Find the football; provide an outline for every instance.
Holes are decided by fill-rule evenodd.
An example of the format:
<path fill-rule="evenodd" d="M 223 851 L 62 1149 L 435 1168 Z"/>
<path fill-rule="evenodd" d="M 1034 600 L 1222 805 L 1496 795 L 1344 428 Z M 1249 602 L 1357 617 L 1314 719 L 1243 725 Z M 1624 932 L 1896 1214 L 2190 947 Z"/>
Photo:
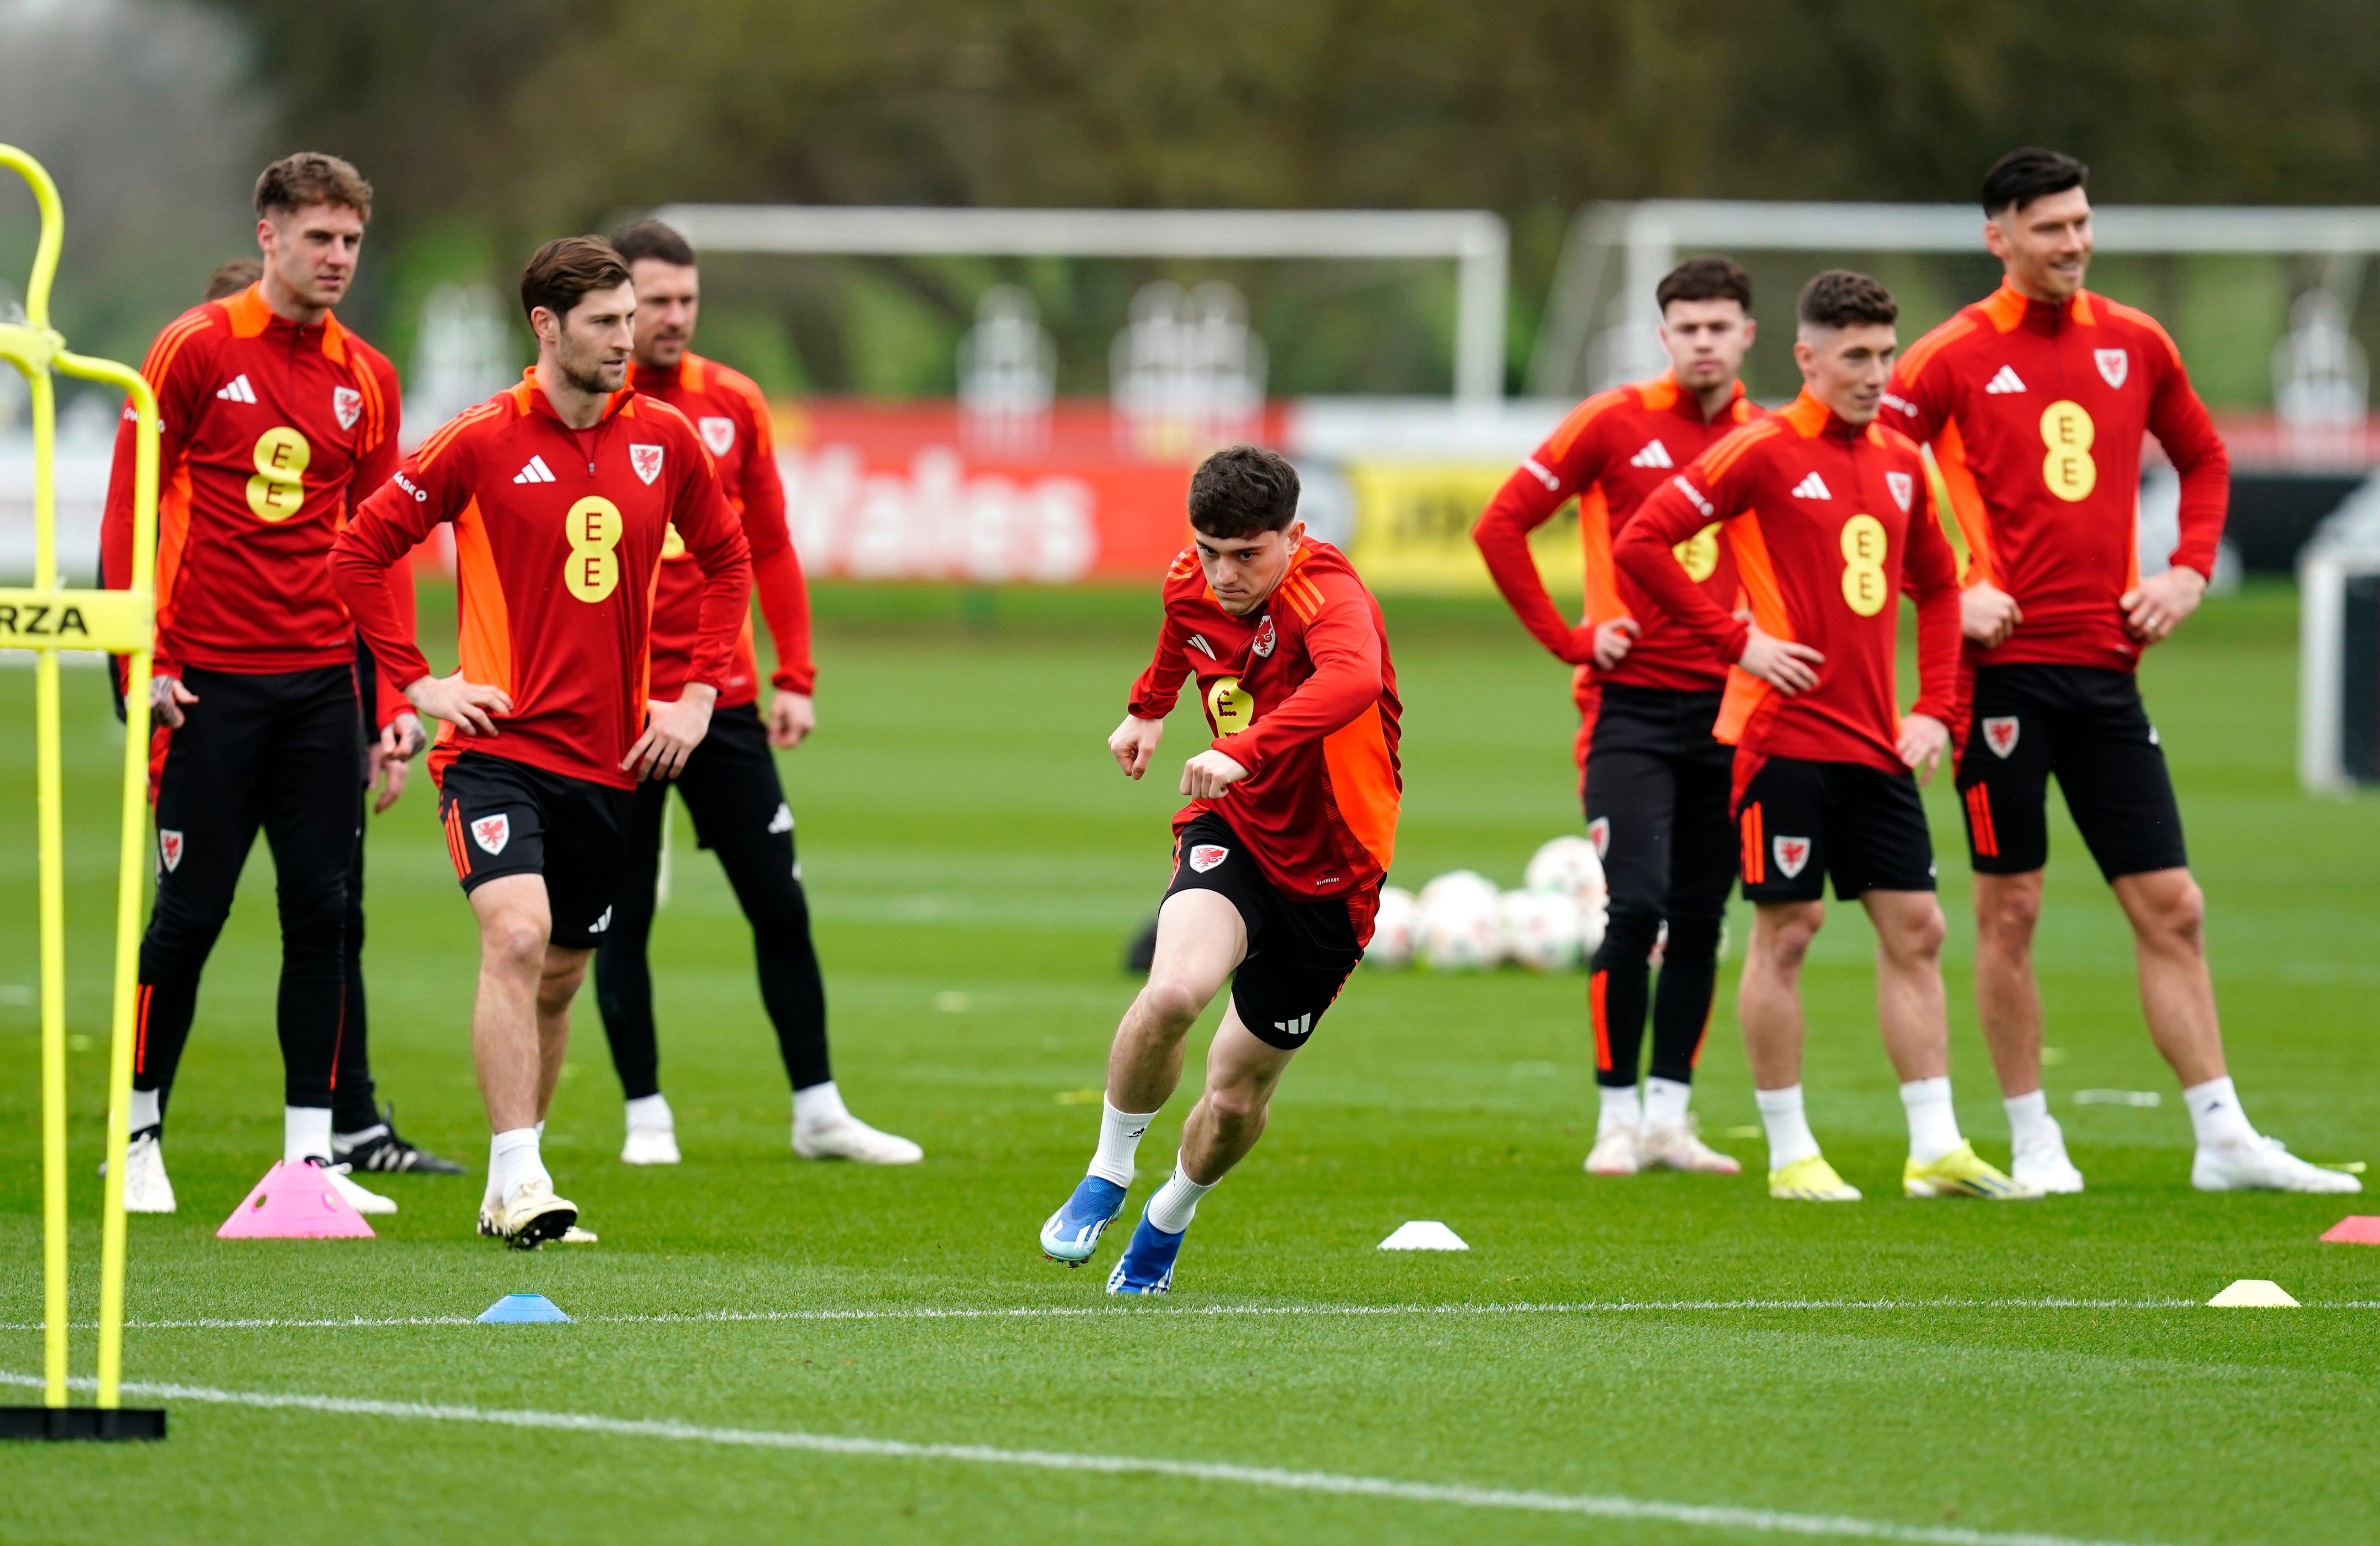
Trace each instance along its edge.
<path fill-rule="evenodd" d="M 1571 899 L 1546 891 L 1514 890 L 1501 894 L 1499 912 L 1500 947 L 1505 958 L 1531 972 L 1550 972 L 1570 970 L 1579 962 L 1583 912 Z"/>
<path fill-rule="evenodd" d="M 1491 970 L 1500 960 L 1499 917 L 1500 892 L 1494 882 L 1475 872 L 1464 870 L 1440 875 L 1424 887 L 1417 900 L 1415 950 L 1432 970 L 1446 972 L 1475 972 Z"/>
<path fill-rule="evenodd" d="M 1602 903 L 1607 894 L 1604 868 L 1595 844 L 1588 838 L 1566 834 L 1548 840 L 1538 848 L 1524 870 L 1524 887 L 1531 890 L 1567 895 L 1583 905 Z"/>
<path fill-rule="evenodd" d="M 1415 895 L 1400 887 L 1383 886 L 1378 899 L 1372 936 L 1363 954 L 1364 965 L 1381 970 L 1397 971 L 1410 965 L 1414 954 L 1417 908 Z"/>

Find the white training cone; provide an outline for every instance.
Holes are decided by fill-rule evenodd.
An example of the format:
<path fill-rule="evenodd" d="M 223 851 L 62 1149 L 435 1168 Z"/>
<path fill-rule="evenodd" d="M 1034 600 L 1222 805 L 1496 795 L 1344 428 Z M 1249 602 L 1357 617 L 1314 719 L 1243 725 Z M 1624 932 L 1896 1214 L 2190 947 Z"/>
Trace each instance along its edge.
<path fill-rule="evenodd" d="M 2238 1280 L 2207 1301 L 2210 1307 L 2298 1307 L 2299 1302 L 2274 1282 L 2267 1280 Z"/>
<path fill-rule="evenodd" d="M 1378 1249 L 1385 1250 L 1434 1250 L 1457 1251 L 1469 1250 L 1468 1245 L 1445 1224 L 1436 1221 L 1411 1221 L 1402 1225 L 1379 1244 Z"/>

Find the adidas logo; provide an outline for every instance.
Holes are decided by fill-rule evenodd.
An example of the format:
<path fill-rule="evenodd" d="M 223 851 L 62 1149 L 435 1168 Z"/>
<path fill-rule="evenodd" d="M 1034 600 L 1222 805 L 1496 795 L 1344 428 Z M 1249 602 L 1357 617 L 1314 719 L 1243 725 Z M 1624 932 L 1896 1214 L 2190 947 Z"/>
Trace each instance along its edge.
<path fill-rule="evenodd" d="M 551 483 L 556 481 L 555 477 L 540 455 L 533 455 L 529 462 L 517 473 L 512 481 L 516 484 Z"/>
<path fill-rule="evenodd" d="M 1285 1035 L 1294 1037 L 1302 1037 L 1311 1033 L 1314 1017 L 1311 1012 L 1290 1020 L 1274 1022 L 1275 1028 Z"/>
<path fill-rule="evenodd" d="M 1791 490 L 1792 497 L 1804 499 L 1831 500 L 1833 495 L 1817 472 L 1814 470 Z"/>
<path fill-rule="evenodd" d="M 1656 439 L 1648 443 L 1630 459 L 1630 465 L 1642 468 L 1670 468 L 1675 465 L 1662 442 Z"/>
<path fill-rule="evenodd" d="M 1201 634 L 1194 634 L 1187 639 L 1187 644 L 1207 654 L 1211 658 L 1219 658 L 1210 644 Z"/>
<path fill-rule="evenodd" d="M 214 396 L 220 400 L 256 405 L 258 399 L 247 376 L 243 373 L 237 376 L 218 390 Z"/>
<path fill-rule="evenodd" d="M 2028 390 L 2010 367 L 2004 364 L 1991 379 L 1985 390 L 1987 394 L 2021 393 Z"/>

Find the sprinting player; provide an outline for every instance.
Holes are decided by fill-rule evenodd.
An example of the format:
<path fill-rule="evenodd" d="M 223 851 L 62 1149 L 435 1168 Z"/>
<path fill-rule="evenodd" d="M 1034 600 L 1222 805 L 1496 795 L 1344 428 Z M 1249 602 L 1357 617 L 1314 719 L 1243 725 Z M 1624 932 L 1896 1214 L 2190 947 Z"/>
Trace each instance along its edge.
<path fill-rule="evenodd" d="M 638 780 L 674 778 L 708 730 L 712 702 L 732 673 L 751 583 L 746 544 L 696 428 L 666 403 L 625 389 L 636 301 L 626 267 L 599 237 L 548 242 L 523 272 L 522 301 L 539 342 L 539 362 L 522 381 L 433 433 L 362 507 L 334 550 L 332 570 L 358 627 L 420 714 L 444 720 L 430 759 L 451 855 L 480 928 L 480 969 L 472 1018 L 473 1053 L 493 1134 L 480 1228 L 526 1250 L 575 1228 L 577 1206 L 556 1196 L 537 1142 L 567 1047 L 569 1006 L 612 912 L 613 881 Z M 462 669 L 437 679 L 403 627 L 392 591 L 410 550 L 442 521 L 455 526 Z M 698 627 L 680 696 L 658 702 L 646 695 L 650 610 L 664 545 L 673 527 L 704 568 Z"/>
<path fill-rule="evenodd" d="M 1958 707 L 1958 598 L 1954 555 L 1937 519 L 1921 452 L 1905 435 L 1874 423 L 1895 355 L 1897 306 L 1882 285 L 1865 275 L 1830 270 L 1802 291 L 1795 355 L 1805 390 L 1779 415 L 1732 433 L 1647 501 L 1615 543 L 1615 559 L 1667 613 L 1737 665 L 1715 733 L 1737 745 L 1733 774 L 1744 894 L 1757 908 L 1738 1002 L 1770 1153 L 1769 1192 L 1779 1199 L 1829 1202 L 1859 1199 L 1824 1158 L 1803 1116 L 1800 968 L 1824 919 L 1823 881 L 1831 873 L 1838 900 L 1861 900 L 1877 933 L 1878 1026 L 1900 1083 L 1911 1139 L 1902 1188 L 1909 1197 L 2034 1197 L 1976 1155 L 1956 1125 L 1948 1074 L 1948 1022 L 1938 957 L 1944 932 L 1916 768 L 1931 776 Z M 1752 617 L 1735 618 L 1690 580 L 1670 550 L 1714 520 L 1727 524 Z M 1895 711 L 1899 602 L 1905 586 L 1917 602 L 1920 694 L 1905 719 Z"/>
<path fill-rule="evenodd" d="M 1178 1250 L 1200 1201 L 1258 1141 L 1272 1090 L 1337 996 L 1371 935 L 1380 885 L 1392 855 L 1401 784 L 1397 755 L 1400 710 L 1380 610 L 1338 550 L 1305 536 L 1295 470 L 1271 451 L 1239 445 L 1211 454 L 1195 473 L 1188 500 L 1195 541 L 1169 568 L 1160 640 L 1108 749 L 1129 779 L 1145 774 L 1185 674 L 1192 674 L 1216 739 L 1185 764 L 1180 790 L 1193 801 L 1174 816 L 1174 862 L 1148 983 L 1123 1018 L 1111 1048 L 1099 1141 L 1086 1177 L 1039 1231 L 1044 1254 L 1073 1266 L 1087 1261 L 1125 1201 L 1139 1140 L 1179 1082 L 1184 1034 L 1229 977 L 1232 1001 L 1208 1050 L 1204 1092 L 1186 1119 L 1172 1176 L 1154 1193 L 1105 1286 L 1115 1295 L 1168 1292 Z"/>
<path fill-rule="evenodd" d="M 1590 1174 L 1629 1176 L 1649 1166 L 1735 1175 L 1741 1166 L 1702 1142 L 1688 1115 L 1692 1081 L 1713 1006 L 1727 893 L 1736 875 L 1735 837 L 1729 811 L 1731 747 L 1712 738 L 1727 672 L 1702 640 L 1662 615 L 1612 562 L 1612 540 L 1645 497 L 1721 437 L 1760 416 L 1737 377 L 1755 335 L 1749 279 L 1732 260 L 1705 256 L 1678 266 L 1657 287 L 1669 372 L 1586 398 L 1503 486 L 1473 532 L 1496 583 L 1526 627 L 1558 658 L 1574 664 L 1585 822 L 1609 881 L 1609 924 L 1593 961 L 1588 993 L 1600 1102 L 1596 1141 L 1584 1165 Z M 1585 558 L 1585 619 L 1574 628 L 1560 618 L 1539 576 L 1527 537 L 1576 495 Z M 1734 559 L 1715 521 L 1675 550 L 1675 561 L 1717 605 L 1732 610 L 1739 588 Z M 1651 1061 L 1640 1105 L 1637 1079 L 1649 997 L 1653 1024 Z M 1665 921 L 1669 928 L 1657 990 L 1648 962 Z"/>
<path fill-rule="evenodd" d="M 2165 330 L 2145 314 L 2082 288 L 2094 242 L 2084 165 L 2062 153 L 2028 147 L 2003 156 L 1983 181 L 1984 243 L 2005 268 L 2002 287 L 1924 337 L 1902 360 L 1888 401 L 1892 422 L 1930 444 L 1970 550 L 1961 609 L 1973 703 L 1958 736 L 1957 769 L 1974 881 L 1977 1007 L 2009 1110 L 2018 1180 L 2060 1193 L 2083 1190 L 2042 1088 L 2042 1008 L 2031 954 L 2047 854 L 2046 781 L 2055 774 L 2074 822 L 2134 932 L 2141 996 L 2150 1035 L 2179 1078 L 2196 1133 L 2192 1184 L 2201 1190 L 2360 1191 L 2356 1178 L 2300 1161 L 2249 1124 L 2228 1075 L 2204 941 L 2204 896 L 2192 876 L 2171 779 L 2134 674 L 2143 653 L 2195 610 L 2212 574 L 2228 498 L 2228 456 Z M 2155 434 L 2180 476 L 2180 541 L 2162 574 L 2138 574 L 2136 515 L 2143 430 Z"/>
<path fill-rule="evenodd" d="M 751 380 L 689 351 L 700 301 L 696 253 L 674 229 L 650 220 L 617 231 L 612 242 L 630 269 L 637 294 L 637 328 L 628 386 L 676 407 L 697 425 L 745 531 L 760 605 L 775 644 L 778 663 L 767 722 L 757 710 L 758 670 L 747 622 L 704 741 L 688 758 L 674 785 L 693 819 L 699 844 L 715 852 L 752 928 L 761 992 L 793 1088 L 792 1147 L 798 1157 L 909 1165 L 924 1157 L 917 1144 L 870 1127 L 845 1109 L 828 1060 L 825 999 L 795 845 L 795 824 L 770 748 L 795 749 L 815 726 L 807 590 L 788 530 L 765 398 Z M 660 1088 L 651 983 L 647 957 L 670 784 L 649 780 L 637 788 L 612 917 L 593 962 L 597 1001 L 626 1101 L 624 1163 L 677 1164 L 673 1112 Z M 666 544 L 653 606 L 651 695 L 663 701 L 678 695 L 697 640 L 704 575 L 681 543 Z"/>
<path fill-rule="evenodd" d="M 346 1057 L 351 868 L 365 777 L 354 629 L 331 586 L 324 558 L 355 501 L 386 479 L 396 460 L 398 387 L 393 367 L 332 315 L 352 281 L 371 207 L 371 187 L 347 162 L 302 152 L 265 167 L 254 189 L 261 272 L 247 288 L 184 313 L 159 334 L 142 367 L 161 412 L 152 778 L 157 831 L 157 896 L 140 952 L 126 1204 L 130 1212 L 172 1213 L 176 1202 L 161 1153 L 164 1110 L 194 1017 L 200 980 L 260 828 L 273 852 L 283 948 L 276 1020 L 285 1069 L 285 1162 L 334 1166 L 333 1114 Z M 132 564 L 135 425 L 121 425 L 102 532 L 103 584 L 127 586 Z M 396 1204 L 333 1170 L 333 1186 L 363 1213 L 394 1213 Z"/>

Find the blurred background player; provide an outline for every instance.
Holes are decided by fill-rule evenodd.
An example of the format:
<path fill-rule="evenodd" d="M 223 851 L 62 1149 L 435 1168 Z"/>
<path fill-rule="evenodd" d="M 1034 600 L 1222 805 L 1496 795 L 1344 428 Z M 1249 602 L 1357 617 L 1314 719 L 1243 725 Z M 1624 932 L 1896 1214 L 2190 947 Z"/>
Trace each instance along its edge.
<path fill-rule="evenodd" d="M 1179 1082 L 1184 1035 L 1228 977 L 1232 1001 L 1208 1049 L 1204 1092 L 1184 1123 L 1176 1166 L 1154 1195 L 1105 1286 L 1111 1294 L 1166 1293 L 1180 1246 L 1200 1201 L 1260 1138 L 1271 1093 L 1362 957 L 1392 852 L 1402 785 L 1397 757 L 1400 707 L 1380 610 L 1338 550 L 1305 537 L 1295 470 L 1274 452 L 1238 445 L 1209 455 L 1193 476 L 1188 502 L 1195 541 L 1169 568 L 1160 643 L 1108 747 L 1127 778 L 1143 777 L 1186 674 L 1194 675 L 1215 739 L 1185 764 L 1180 789 L 1192 802 L 1174 816 L 1174 860 L 1148 981 L 1124 1017 L 1111 1046 L 1099 1139 L 1085 1179 L 1039 1232 L 1044 1253 L 1073 1267 L 1088 1259 L 1124 1203 L 1139 1140 Z"/>
<path fill-rule="evenodd" d="M 395 464 L 399 390 L 393 367 L 331 314 L 351 284 L 371 205 L 371 187 L 347 162 L 303 152 L 268 165 L 255 186 L 261 271 L 249 285 L 185 313 L 159 334 L 142 368 L 161 405 L 160 507 L 152 780 L 157 829 L 158 893 L 141 950 L 126 1200 L 130 1211 L 174 1211 L 161 1145 L 164 1112 L 195 1012 L 199 982 L 260 827 L 273 851 L 283 946 L 276 1018 L 285 1067 L 285 1162 L 333 1166 L 333 1109 L 345 1051 L 355 902 L 348 885 L 362 826 L 358 792 L 366 779 L 354 629 L 331 586 L 324 558 L 356 499 L 383 482 Z M 121 426 L 102 533 L 103 584 L 124 586 L 131 569 L 133 425 Z M 396 1205 L 334 1170 L 333 1183 L 360 1212 L 392 1213 Z"/>
<path fill-rule="evenodd" d="M 570 1006 L 612 911 L 613 881 L 638 780 L 674 778 L 706 731 L 720 685 L 729 679 L 749 601 L 750 572 L 744 538 L 695 427 L 667 404 L 625 389 L 636 303 L 626 267 L 605 241 L 581 236 L 547 243 L 524 271 L 521 299 L 540 344 L 538 363 L 522 381 L 431 435 L 362 508 L 337 542 L 331 568 L 358 625 L 419 713 L 444 720 L 431 758 L 451 857 L 480 928 L 480 966 L 472 1020 L 472 1047 L 493 1137 L 480 1229 L 526 1250 L 571 1232 L 577 1209 L 556 1195 L 537 1142 L 567 1047 Z M 392 597 L 411 550 L 443 521 L 455 525 L 462 665 L 452 678 L 432 677 Z M 702 564 L 704 579 L 690 666 L 674 702 L 645 695 L 650 603 L 664 545 L 673 528 Z"/>
<path fill-rule="evenodd" d="M 2162 750 L 2137 688 L 2140 655 L 2195 610 L 2212 574 L 2228 498 L 2228 457 L 2168 333 L 2149 316 L 2082 289 L 2094 242 L 2083 164 L 2057 151 L 2027 147 L 2003 156 L 1984 179 L 1985 242 L 2006 272 L 2001 289 L 1925 335 L 1900 364 L 1892 390 L 1893 422 L 1930 444 L 1970 550 L 1961 609 L 1973 703 L 1958 741 L 1958 779 L 1974 876 L 1977 1002 L 2011 1123 L 2016 1178 L 2049 1191 L 2083 1190 L 2041 1084 L 2042 1008 L 2031 954 L 2047 854 L 2046 780 L 2056 775 L 2075 824 L 2132 926 L 2143 1013 L 2153 1040 L 2180 1079 L 2196 1134 L 2192 1182 L 2198 1189 L 2359 1192 L 2358 1179 L 2300 1161 L 2248 1123 L 2228 1072 L 2204 941 L 2204 896 L 2190 873 L 2179 809 Z M 2155 434 L 2180 477 L 2180 541 L 2162 574 L 2139 575 L 2136 528 L 2143 430 Z"/>
<path fill-rule="evenodd" d="M 815 726 L 808 602 L 803 574 L 788 532 L 766 400 L 751 380 L 690 351 L 700 299 L 696 253 L 674 229 L 648 221 L 617 231 L 612 242 L 633 273 L 638 314 L 628 386 L 675 406 L 697 425 L 749 544 L 755 586 L 778 659 L 767 723 L 757 709 L 758 670 L 747 621 L 705 738 L 675 781 L 701 846 L 715 852 L 752 929 L 760 990 L 793 1089 L 793 1149 L 799 1157 L 911 1165 L 924 1156 L 917 1143 L 876 1129 L 847 1112 L 832 1077 L 826 1037 L 826 1004 L 795 850 L 795 824 L 770 748 L 795 749 Z M 676 1164 L 679 1158 L 671 1109 L 661 1089 L 648 949 L 671 785 L 650 780 L 637 789 L 612 918 L 593 964 L 597 1000 L 626 1102 L 624 1163 Z M 698 629 L 703 574 L 681 542 L 667 542 L 653 605 L 650 694 L 672 699 L 685 679 Z"/>
<path fill-rule="evenodd" d="M 1757 908 L 1738 1002 L 1769 1151 L 1772 1197 L 1824 1202 L 1859 1199 L 1823 1157 L 1804 1117 L 1800 1077 L 1804 1027 L 1798 985 L 1801 965 L 1824 920 L 1823 882 L 1831 873 L 1838 900 L 1861 900 L 1877 934 L 1878 1021 L 1899 1078 L 1911 1137 L 1903 1190 L 1909 1197 L 2036 1197 L 1977 1157 L 1956 1126 L 1948 1075 L 1948 1019 L 1938 958 L 1944 934 L 1926 821 L 1913 768 L 1929 773 L 1946 748 L 1957 705 L 1959 607 L 1955 557 L 1938 523 L 1918 446 L 1874 421 L 1892 368 L 1897 307 L 1884 286 L 1864 275 L 1833 270 L 1815 277 L 1801 294 L 1795 356 L 1805 390 L 1779 415 L 1734 432 L 1649 499 L 1614 545 L 1618 563 L 1670 615 L 1736 663 L 1716 733 L 1735 743 L 1734 785 L 1745 897 Z M 1715 520 L 1728 523 L 1753 617 L 1740 620 L 1710 598 L 1678 565 L 1670 550 Z M 1894 703 L 1900 597 L 1907 586 L 1918 605 L 1919 702 L 1904 719 Z"/>
<path fill-rule="evenodd" d="M 1612 541 L 1645 498 L 1718 440 L 1759 416 L 1737 377 L 1755 335 L 1749 278 L 1729 259 L 1704 256 L 1678 266 L 1657 287 L 1669 372 L 1586 398 L 1503 485 L 1473 532 L 1497 585 L 1528 630 L 1575 671 L 1585 816 L 1610 887 L 1609 924 L 1593 961 L 1588 993 L 1601 1105 L 1587 1172 L 1628 1176 L 1648 1166 L 1734 1175 L 1741 1166 L 1701 1142 L 1688 1114 L 1691 1082 L 1714 1004 L 1718 947 L 1737 853 L 1729 804 L 1732 748 L 1712 738 L 1727 671 L 1704 640 L 1663 616 L 1612 562 Z M 1546 591 L 1527 538 L 1573 496 L 1579 498 L 1585 574 L 1584 622 L 1567 625 Z M 1719 608 L 1737 605 L 1737 566 L 1716 521 L 1676 548 L 1675 561 Z M 1651 1064 L 1640 1105 L 1637 1084 L 1648 996 L 1653 1021 Z M 1668 924 L 1658 991 L 1649 994 L 1650 957 Z"/>

